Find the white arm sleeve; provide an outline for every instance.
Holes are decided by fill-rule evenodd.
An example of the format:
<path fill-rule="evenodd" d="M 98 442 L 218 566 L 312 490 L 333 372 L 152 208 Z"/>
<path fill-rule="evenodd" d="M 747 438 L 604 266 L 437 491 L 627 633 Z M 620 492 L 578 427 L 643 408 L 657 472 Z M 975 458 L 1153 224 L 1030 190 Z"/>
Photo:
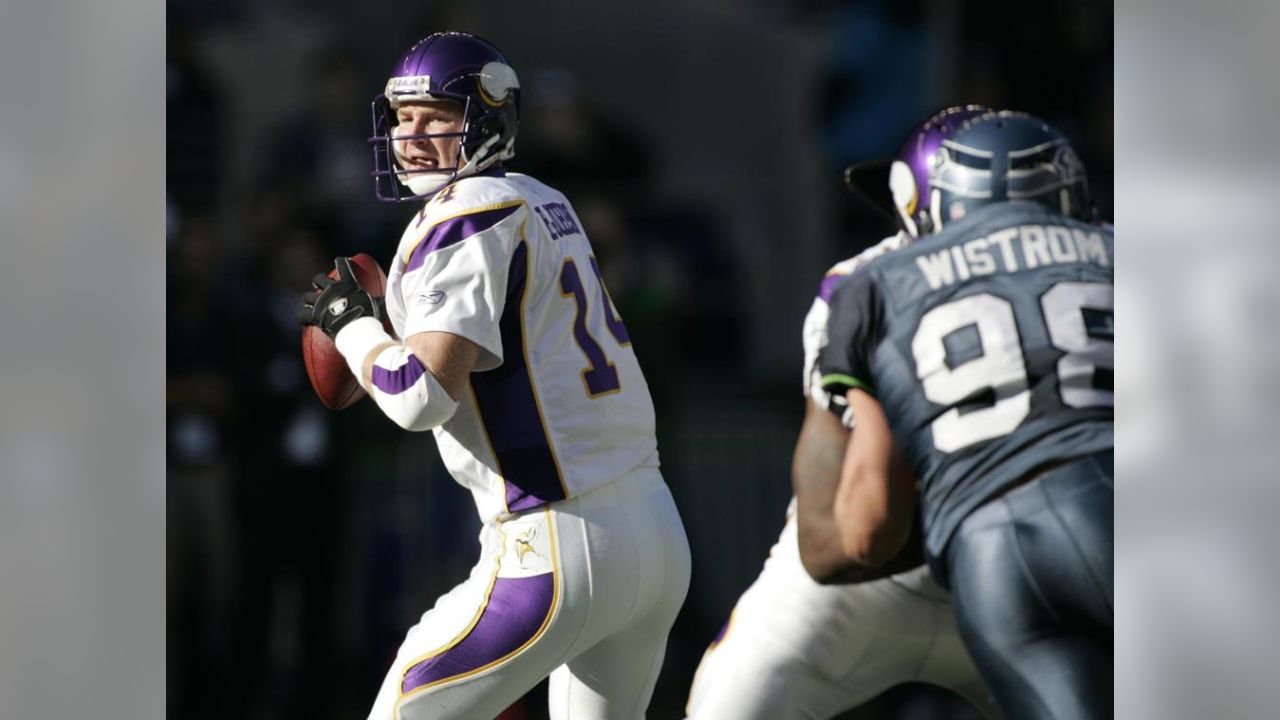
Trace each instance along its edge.
<path fill-rule="evenodd" d="M 366 389 L 383 412 L 400 427 L 412 431 L 429 430 L 446 422 L 456 411 L 458 402 L 450 397 L 435 377 L 408 346 L 398 343 L 383 349 L 374 359 L 370 384 Z M 352 322 L 339 333 L 334 342 L 356 376 L 361 377 L 364 360 L 375 347 L 393 340 L 383 329 L 380 322 L 372 318 L 361 318 Z"/>
<path fill-rule="evenodd" d="M 501 365 L 503 353 L 500 323 L 505 306 L 508 278 L 515 248 L 522 239 L 527 208 L 523 200 L 515 199 L 465 207 L 435 207 L 444 217 L 434 218 L 415 243 L 403 249 L 403 274 L 395 285 L 405 313 L 402 335 L 407 338 L 425 332 L 448 332 L 476 343 L 482 350 L 473 370 L 486 371 Z M 435 428 L 450 419 L 459 404 L 448 395 L 432 373 L 409 347 L 399 342 L 380 351 L 374 361 L 368 391 L 382 411 L 405 430 L 418 431 Z M 375 320 L 362 318 L 349 324 L 336 338 L 337 347 L 359 378 L 368 353 L 382 343 L 393 341 Z"/>

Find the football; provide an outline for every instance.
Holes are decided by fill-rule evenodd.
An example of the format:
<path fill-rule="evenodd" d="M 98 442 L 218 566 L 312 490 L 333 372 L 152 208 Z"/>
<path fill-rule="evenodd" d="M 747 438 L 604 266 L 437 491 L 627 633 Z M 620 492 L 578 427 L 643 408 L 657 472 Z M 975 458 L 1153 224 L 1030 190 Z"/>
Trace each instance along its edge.
<path fill-rule="evenodd" d="M 341 410 L 351 406 L 367 394 L 351 373 L 345 360 L 337 349 L 332 339 L 318 327 L 306 326 L 302 334 L 302 352 L 307 373 L 314 391 L 325 406 L 333 410 Z M 385 295 L 386 276 L 377 262 L 369 254 L 361 253 L 349 258 L 359 286 L 375 298 Z M 389 334 L 393 334 L 389 319 L 384 318 L 384 326 Z M 329 276 L 336 279 L 338 274 L 336 269 L 330 271 Z"/>

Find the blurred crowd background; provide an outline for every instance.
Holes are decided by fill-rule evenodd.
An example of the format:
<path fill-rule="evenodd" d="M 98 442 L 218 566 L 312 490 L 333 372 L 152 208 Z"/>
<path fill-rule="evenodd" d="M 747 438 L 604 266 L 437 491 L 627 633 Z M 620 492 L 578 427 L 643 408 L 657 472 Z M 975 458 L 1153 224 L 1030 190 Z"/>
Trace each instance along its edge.
<path fill-rule="evenodd" d="M 363 718 L 403 633 L 436 598 L 462 579 L 476 558 L 479 523 L 470 498 L 442 469 L 430 434 L 404 434 L 366 401 L 338 414 L 323 409 L 306 380 L 294 316 L 298 296 L 335 255 L 368 252 L 385 265 L 414 207 L 377 204 L 372 194 L 369 105 L 397 56 L 424 34 L 448 28 L 476 32 L 503 48 L 522 79 L 524 113 L 511 171 L 529 173 L 566 193 L 584 224 L 654 394 L 663 471 L 683 514 L 693 552 L 694 574 L 649 714 L 656 719 L 679 718 L 696 663 L 740 594 L 756 576 L 785 519 L 792 446 L 802 418 L 800 325 L 825 268 L 893 232 L 889 218 L 842 189 L 845 165 L 891 154 L 911 126 L 944 105 L 975 102 L 1036 112 L 1062 130 L 1081 150 L 1102 217 L 1112 218 L 1112 4 L 1075 0 L 1033 3 L 930 0 L 659 0 L 651 3 L 443 1 L 411 5 L 314 1 L 168 0 L 166 111 L 168 716 L 182 718 Z M 848 718 L 972 717 L 943 692 L 911 687 L 892 692 Z M 546 703 L 533 692 L 509 717 L 544 717 Z"/>

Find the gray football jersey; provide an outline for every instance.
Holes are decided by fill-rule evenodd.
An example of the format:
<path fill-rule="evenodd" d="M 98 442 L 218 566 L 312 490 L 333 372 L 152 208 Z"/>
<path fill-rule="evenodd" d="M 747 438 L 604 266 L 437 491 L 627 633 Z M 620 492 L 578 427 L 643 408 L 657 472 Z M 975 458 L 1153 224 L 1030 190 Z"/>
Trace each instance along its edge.
<path fill-rule="evenodd" d="M 1110 229 L 1071 220 L 1032 203 L 1005 203 L 984 207 L 938 233 L 868 264 L 839 286 L 832 299 L 828 341 L 820 360 L 823 387 L 837 394 L 857 386 L 874 394 L 886 410 L 896 441 L 921 482 L 921 508 L 927 556 L 940 583 L 947 584 L 943 560 L 948 540 L 963 518 L 1008 485 L 1049 464 L 1113 447 L 1113 235 Z"/>

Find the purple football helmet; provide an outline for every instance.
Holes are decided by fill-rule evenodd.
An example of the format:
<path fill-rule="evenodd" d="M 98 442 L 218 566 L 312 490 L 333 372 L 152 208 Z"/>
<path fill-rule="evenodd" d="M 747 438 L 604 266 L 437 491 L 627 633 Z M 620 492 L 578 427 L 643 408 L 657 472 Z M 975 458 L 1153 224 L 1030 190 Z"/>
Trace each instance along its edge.
<path fill-rule="evenodd" d="M 1001 111 L 988 113 L 967 119 L 942 140 L 928 167 L 928 227 L 921 225 L 922 232 L 938 232 L 943 224 L 959 220 L 977 207 L 1000 202 L 1018 201 L 1039 203 L 1062 215 L 1088 222 L 1094 220 L 1094 210 L 1089 191 L 1084 165 L 1066 138 L 1042 120 L 1023 112 Z"/>
<path fill-rule="evenodd" d="M 375 193 L 383 201 L 425 200 L 455 180 L 474 175 L 514 156 L 514 145 L 519 122 L 520 89 L 516 73 L 500 50 L 486 40 L 467 33 L 439 31 L 419 41 L 401 56 L 391 73 L 384 92 L 372 101 L 374 133 L 369 140 L 373 146 Z M 456 101 L 463 107 L 463 129 L 459 133 L 396 134 L 397 110 L 402 103 L 445 99 Z M 458 153 L 451 167 L 407 170 L 396 144 L 415 139 L 461 137 Z"/>
<path fill-rule="evenodd" d="M 914 238 L 934 231 L 931 211 L 930 174 L 938 161 L 938 152 L 945 138 L 952 134 L 966 121 L 992 111 L 985 106 L 974 104 L 946 108 L 934 114 L 908 136 L 890 167 L 889 185 L 899 225 Z"/>

